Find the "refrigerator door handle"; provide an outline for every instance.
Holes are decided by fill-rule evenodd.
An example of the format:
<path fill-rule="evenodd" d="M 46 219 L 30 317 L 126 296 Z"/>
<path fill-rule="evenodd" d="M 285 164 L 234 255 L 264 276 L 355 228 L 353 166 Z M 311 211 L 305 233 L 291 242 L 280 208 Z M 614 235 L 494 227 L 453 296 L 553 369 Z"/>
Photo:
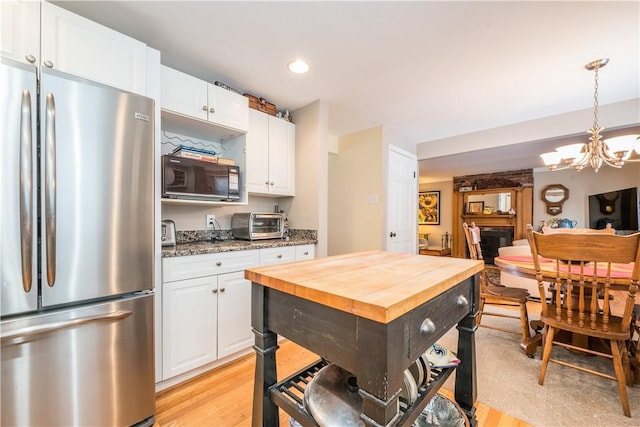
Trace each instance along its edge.
<path fill-rule="evenodd" d="M 47 276 L 47 282 L 50 287 L 53 287 L 55 283 L 56 267 L 56 198 L 55 190 L 56 186 L 56 171 L 55 150 L 56 146 L 55 129 L 55 102 L 53 94 L 47 93 L 46 102 L 45 143 L 45 202 L 45 233 Z"/>
<path fill-rule="evenodd" d="M 0 340 L 3 344 L 7 341 L 27 338 L 47 333 L 75 327 L 91 323 L 114 321 L 123 319 L 131 315 L 133 311 L 125 310 L 121 310 L 115 312 L 85 317 L 35 326 L 27 327 L 4 333 L 0 336 Z"/>
<path fill-rule="evenodd" d="M 32 179 L 33 175 L 33 153 L 31 96 L 29 90 L 24 90 L 21 98 L 20 131 L 20 228 L 21 252 L 21 263 L 23 288 L 26 293 L 30 292 L 32 285 L 33 234 L 33 183 Z"/>

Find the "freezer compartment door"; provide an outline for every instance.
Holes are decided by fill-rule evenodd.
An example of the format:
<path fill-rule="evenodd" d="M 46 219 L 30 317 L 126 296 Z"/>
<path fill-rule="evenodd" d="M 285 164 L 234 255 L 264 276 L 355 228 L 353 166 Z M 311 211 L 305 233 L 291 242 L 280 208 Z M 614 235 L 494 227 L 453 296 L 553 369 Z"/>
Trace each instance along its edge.
<path fill-rule="evenodd" d="M 36 195 L 37 181 L 36 140 L 37 106 L 36 73 L 35 67 L 2 58 L 0 64 L 0 86 L 2 90 L 0 101 L 0 140 L 1 144 L 0 167 L 0 298 L 2 316 L 32 311 L 36 311 L 38 286 L 37 279 L 37 231 L 36 220 L 37 210 Z"/>
<path fill-rule="evenodd" d="M 153 128 L 154 100 L 45 68 L 42 72 L 40 94 L 41 134 L 42 284 L 42 306 L 47 307 L 153 288 L 154 196 L 153 168 L 154 164 Z"/>
<path fill-rule="evenodd" d="M 155 412 L 153 309 L 153 293 L 95 305 L 17 320 L 6 321 L 1 324 L 1 426 L 47 425 L 86 426 L 129 426 L 153 416 Z"/>

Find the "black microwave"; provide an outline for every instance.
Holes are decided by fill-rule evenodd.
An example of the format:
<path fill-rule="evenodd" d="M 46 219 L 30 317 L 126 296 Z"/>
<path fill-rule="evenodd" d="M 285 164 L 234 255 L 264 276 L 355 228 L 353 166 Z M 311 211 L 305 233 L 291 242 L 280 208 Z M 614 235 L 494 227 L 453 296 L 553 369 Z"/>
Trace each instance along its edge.
<path fill-rule="evenodd" d="M 168 155 L 163 155 L 162 160 L 162 197 L 166 198 L 232 201 L 240 199 L 240 170 L 238 165 L 226 165 L 205 161 Z"/>

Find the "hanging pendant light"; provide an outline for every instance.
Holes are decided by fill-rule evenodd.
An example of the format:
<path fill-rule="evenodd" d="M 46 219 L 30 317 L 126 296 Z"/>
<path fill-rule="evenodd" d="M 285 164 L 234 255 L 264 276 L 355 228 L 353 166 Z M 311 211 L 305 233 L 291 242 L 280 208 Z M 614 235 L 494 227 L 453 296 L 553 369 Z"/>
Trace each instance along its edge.
<path fill-rule="evenodd" d="M 598 71 L 609 62 L 609 58 L 602 58 L 591 62 L 585 65 L 586 70 L 594 71 L 594 122 L 592 128 L 586 131 L 591 135 L 588 143 L 571 144 L 559 147 L 553 152 L 544 153 L 539 156 L 550 170 L 560 170 L 572 167 L 579 171 L 589 165 L 597 172 L 603 164 L 621 169 L 625 162 L 639 162 L 640 158 L 630 159 L 633 150 L 640 155 L 640 135 L 626 135 L 608 139 L 603 141 L 601 133 L 605 128 L 598 125 Z"/>

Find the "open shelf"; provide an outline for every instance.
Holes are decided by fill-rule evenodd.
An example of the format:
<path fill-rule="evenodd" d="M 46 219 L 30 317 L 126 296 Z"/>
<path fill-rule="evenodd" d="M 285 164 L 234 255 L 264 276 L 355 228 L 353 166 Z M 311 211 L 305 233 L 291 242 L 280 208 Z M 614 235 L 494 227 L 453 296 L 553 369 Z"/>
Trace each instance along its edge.
<path fill-rule="evenodd" d="M 272 401 L 304 427 L 319 427 L 311 415 L 306 410 L 304 406 L 304 391 L 309 383 L 320 370 L 329 364 L 324 360 L 319 360 L 269 388 L 269 395 Z M 411 426 L 420 413 L 453 371 L 456 368 L 431 368 L 430 377 L 426 385 L 419 386 L 417 400 L 410 407 L 400 399 L 400 418 L 395 424 L 399 426 Z"/>

